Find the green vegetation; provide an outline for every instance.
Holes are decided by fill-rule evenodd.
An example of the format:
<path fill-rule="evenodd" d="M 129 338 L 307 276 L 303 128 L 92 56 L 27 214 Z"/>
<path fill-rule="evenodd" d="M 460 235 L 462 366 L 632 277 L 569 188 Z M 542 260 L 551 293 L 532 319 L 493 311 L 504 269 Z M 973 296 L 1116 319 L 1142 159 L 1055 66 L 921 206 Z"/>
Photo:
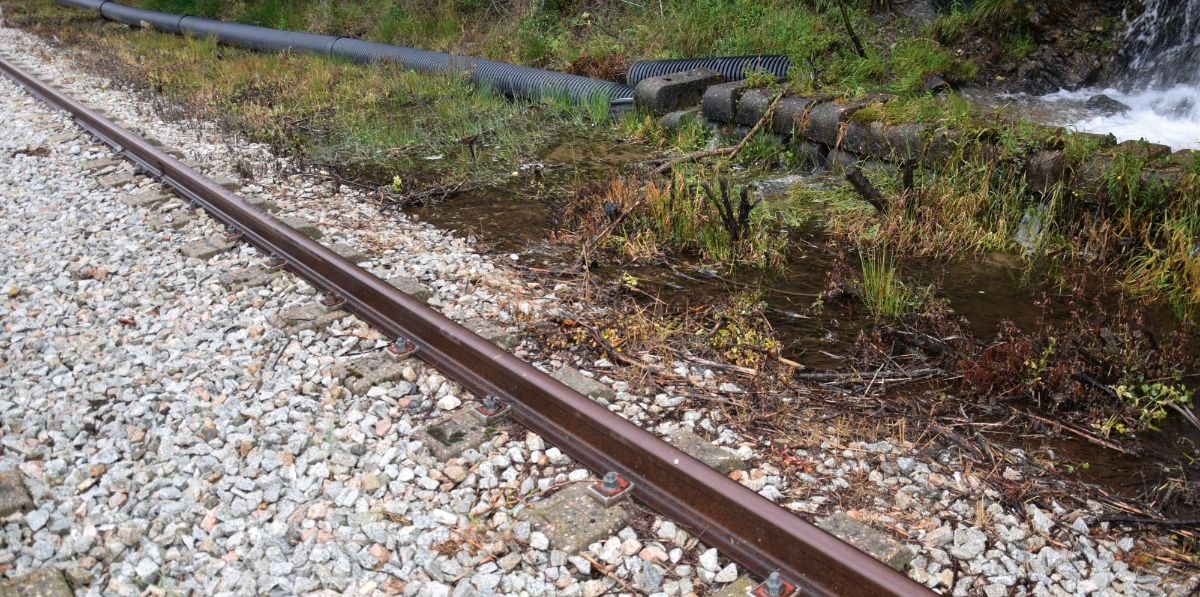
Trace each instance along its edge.
<path fill-rule="evenodd" d="M 615 133 L 609 125 L 609 102 L 601 97 L 577 107 L 560 94 L 551 94 L 539 101 L 513 101 L 486 88 L 474 87 L 461 75 L 428 76 L 385 63 L 365 65 L 301 54 L 264 53 L 219 46 L 214 41 L 127 28 L 110 23 L 98 28 L 80 22 L 81 27 L 61 29 L 64 38 L 94 52 L 87 58 L 120 82 L 159 93 L 177 116 L 209 118 L 254 141 L 267 143 L 321 167 L 352 178 L 387 186 L 396 193 L 416 192 L 429 185 L 504 180 L 521 163 L 536 161 L 539 153 L 554 140 L 575 131 L 602 136 Z M 86 14 L 45 0 L 31 0 L 5 13 L 20 19 Z M 258 12 L 246 12 L 272 22 L 296 16 L 291 4 L 266 2 L 246 5 Z M 210 14 L 212 8 L 230 3 L 191 3 L 176 1 L 155 8 Z"/>
<path fill-rule="evenodd" d="M 848 2 L 851 26 L 864 43 L 865 58 L 859 56 L 850 44 L 835 0 L 741 2 L 737 0 L 674 0 L 644 3 L 611 0 L 593 4 L 572 0 L 552 0 L 529 4 L 472 0 L 366 0 L 346 4 L 316 1 L 248 0 L 227 3 L 214 0 L 141 0 L 133 3 L 151 9 L 329 34 L 356 36 L 375 41 L 441 51 L 450 51 L 598 77 L 619 79 L 629 63 L 636 59 L 767 53 L 787 54 L 794 61 L 793 79 L 848 94 L 879 90 L 901 93 L 918 92 L 925 75 L 933 73 L 964 81 L 974 78 L 976 66 L 959 60 L 932 40 L 933 31 L 902 23 L 895 33 L 885 33 L 869 13 L 878 3 L 870 1 Z"/>
<path fill-rule="evenodd" d="M 1119 414 L 1114 414 L 1097 425 L 1098 429 L 1106 436 L 1113 432 L 1124 433 L 1146 429 L 1158 431 L 1157 425 L 1168 416 L 1168 408 L 1179 407 L 1190 407 L 1192 403 L 1192 392 L 1181 384 L 1165 384 L 1161 382 L 1152 382 L 1129 385 L 1119 385 L 1112 388 L 1116 396 L 1131 414 L 1128 421 Z"/>
<path fill-rule="evenodd" d="M 919 306 L 920 296 L 901 281 L 896 269 L 895 261 L 885 249 L 863 251 L 860 255 L 861 269 L 861 291 L 863 301 L 870 313 L 879 319 L 898 320 Z"/>

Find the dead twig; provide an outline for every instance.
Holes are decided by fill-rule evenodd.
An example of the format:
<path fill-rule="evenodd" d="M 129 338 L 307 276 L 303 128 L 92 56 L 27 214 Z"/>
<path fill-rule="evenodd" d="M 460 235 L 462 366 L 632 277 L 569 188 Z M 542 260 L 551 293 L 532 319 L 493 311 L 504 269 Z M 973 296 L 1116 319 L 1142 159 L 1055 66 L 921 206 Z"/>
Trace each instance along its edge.
<path fill-rule="evenodd" d="M 711 150 L 705 150 L 688 154 L 671 159 L 654 170 L 655 174 L 662 174 L 680 164 L 694 161 L 699 159 L 721 155 L 729 155 L 730 159 L 734 159 L 747 143 L 772 116 L 777 103 L 783 96 L 782 90 L 774 98 L 763 115 L 746 136 L 735 145 Z"/>

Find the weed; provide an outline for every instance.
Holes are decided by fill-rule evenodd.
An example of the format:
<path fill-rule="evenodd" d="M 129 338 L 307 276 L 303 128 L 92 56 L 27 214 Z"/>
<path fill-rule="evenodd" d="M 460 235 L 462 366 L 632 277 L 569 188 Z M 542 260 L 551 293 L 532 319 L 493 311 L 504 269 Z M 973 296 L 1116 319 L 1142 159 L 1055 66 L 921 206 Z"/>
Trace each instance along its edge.
<path fill-rule="evenodd" d="M 861 273 L 861 297 L 869 312 L 876 317 L 882 319 L 897 320 L 915 309 L 919 304 L 919 293 L 914 292 L 902 282 L 897 274 L 895 260 L 888 253 L 886 249 L 864 251 L 860 253 Z"/>

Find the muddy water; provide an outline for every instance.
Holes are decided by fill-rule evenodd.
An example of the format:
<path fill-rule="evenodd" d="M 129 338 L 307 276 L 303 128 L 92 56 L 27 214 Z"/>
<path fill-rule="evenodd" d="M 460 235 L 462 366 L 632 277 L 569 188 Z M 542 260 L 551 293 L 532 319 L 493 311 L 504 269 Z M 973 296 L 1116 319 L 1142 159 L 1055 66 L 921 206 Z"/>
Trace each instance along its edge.
<path fill-rule="evenodd" d="M 819 230 L 798 231 L 797 248 L 784 271 L 767 275 L 757 271 L 719 272 L 690 264 L 632 267 L 625 270 L 639 279 L 639 288 L 675 306 L 702 305 L 736 290 L 760 292 L 768 307 L 767 317 L 785 348 L 785 356 L 819 369 L 840 367 L 860 331 L 869 329 L 874 321 L 860 309 L 811 309 L 824 287 L 836 256 L 825 250 Z M 429 222 L 475 238 L 484 248 L 527 265 L 552 269 L 572 265 L 577 255 L 569 245 L 552 240 L 558 225 L 545 197 L 540 195 L 553 180 L 578 182 L 600 178 L 623 164 L 647 158 L 644 152 L 613 147 L 592 148 L 580 143 L 556 147 L 546 154 L 547 176 L 538 180 L 518 179 L 506 185 L 462 195 L 443 204 L 413 211 Z M 971 332 L 983 341 L 994 337 L 1000 322 L 1007 320 L 1029 333 L 1044 325 L 1066 324 L 1072 318 L 1065 297 L 1058 297 L 1054 285 L 1022 278 L 1021 260 L 1007 254 L 992 254 L 952 264 L 910 259 L 899 264 L 903 278 L 924 285 L 933 285 L 954 311 L 968 321 Z M 1125 439 L 1152 453 L 1151 457 L 1130 456 L 1065 433 L 1052 432 L 1040 435 L 993 433 L 990 438 L 1001 446 L 1018 447 L 1057 463 L 1056 468 L 1131 499 L 1162 482 L 1160 458 L 1173 459 L 1200 446 L 1200 432 L 1174 415 L 1161 432 Z M 1161 330 L 1171 325 L 1169 315 L 1161 314 L 1151 326 Z M 857 270 L 857 260 L 851 255 L 850 269 Z"/>

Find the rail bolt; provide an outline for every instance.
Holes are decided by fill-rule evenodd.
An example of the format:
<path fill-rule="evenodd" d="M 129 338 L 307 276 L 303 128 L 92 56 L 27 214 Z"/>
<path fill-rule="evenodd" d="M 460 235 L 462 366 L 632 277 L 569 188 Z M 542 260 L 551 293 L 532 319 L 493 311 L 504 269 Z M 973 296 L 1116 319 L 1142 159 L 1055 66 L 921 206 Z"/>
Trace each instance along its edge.
<path fill-rule="evenodd" d="M 271 272 L 283 270 L 286 266 L 286 261 L 281 256 L 275 255 L 271 255 L 266 264 L 266 269 Z"/>
<path fill-rule="evenodd" d="M 418 348 L 415 344 L 402 337 L 398 337 L 391 346 L 390 344 L 386 349 L 387 354 L 396 362 L 400 362 L 410 357 L 417 352 Z"/>
<path fill-rule="evenodd" d="M 337 310 L 345 304 L 345 299 L 331 293 L 326 293 L 318 303 L 323 310 L 327 312 L 331 312 Z"/>
<path fill-rule="evenodd" d="M 754 597 L 796 597 L 799 593 L 796 586 L 782 579 L 778 572 L 772 572 L 763 583 L 757 586 L 754 590 L 750 591 L 750 595 Z"/>
<path fill-rule="evenodd" d="M 243 237 L 243 232 L 239 229 L 231 225 L 232 226 L 227 226 L 221 236 L 224 242 L 231 243 L 238 240 Z"/>
<path fill-rule="evenodd" d="M 482 405 L 475 408 L 471 411 L 475 417 L 481 421 L 485 426 L 490 426 L 507 417 L 511 412 L 511 407 L 503 402 L 496 396 L 489 394 L 484 397 Z"/>
<path fill-rule="evenodd" d="M 631 482 L 614 472 L 610 471 L 604 475 L 601 481 L 590 486 L 588 493 L 595 499 L 606 507 L 610 507 L 624 498 L 632 491 L 634 486 Z"/>

